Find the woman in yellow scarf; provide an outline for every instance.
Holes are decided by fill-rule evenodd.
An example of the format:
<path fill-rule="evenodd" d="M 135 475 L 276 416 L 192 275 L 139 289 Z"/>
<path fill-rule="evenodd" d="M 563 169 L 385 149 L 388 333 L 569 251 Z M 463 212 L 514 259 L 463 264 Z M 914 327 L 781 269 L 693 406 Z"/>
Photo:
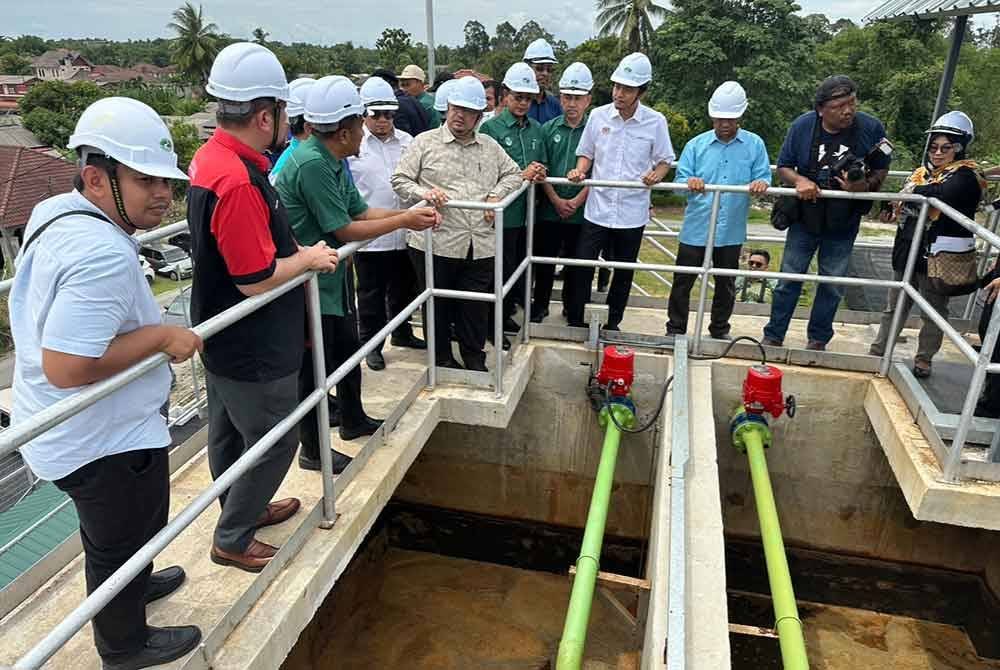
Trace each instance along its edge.
<path fill-rule="evenodd" d="M 924 164 L 910 175 L 901 191 L 939 199 L 973 219 L 985 186 L 985 181 L 975 162 L 966 158 L 968 147 L 975 136 L 972 121 L 962 112 L 953 111 L 941 116 L 927 132 L 929 139 Z M 947 318 L 949 297 L 933 290 L 927 280 L 927 256 L 940 251 L 963 252 L 973 249 L 975 242 L 972 232 L 932 208 L 928 214 L 928 226 L 921 240 L 922 248 L 910 282 L 943 317 Z M 901 280 L 916 227 L 919 211 L 918 204 L 897 202 L 889 211 L 883 213 L 882 221 L 898 223 L 892 254 L 892 264 L 895 280 Z M 926 316 L 920 330 L 912 371 L 916 377 L 930 377 L 932 359 L 942 346 L 943 332 Z M 884 354 L 898 294 L 897 289 L 890 289 L 877 336 L 869 349 L 870 354 L 880 356 Z M 913 303 L 907 295 L 903 304 L 903 314 L 908 315 Z M 901 330 L 906 316 L 898 323 Z"/>

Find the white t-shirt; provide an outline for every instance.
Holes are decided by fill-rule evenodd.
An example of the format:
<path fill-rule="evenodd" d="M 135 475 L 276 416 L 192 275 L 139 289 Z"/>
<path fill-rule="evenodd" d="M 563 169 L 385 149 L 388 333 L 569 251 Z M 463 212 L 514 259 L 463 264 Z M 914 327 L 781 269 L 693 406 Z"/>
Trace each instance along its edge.
<path fill-rule="evenodd" d="M 70 215 L 51 224 L 19 257 L 9 302 L 10 319 L 16 354 L 13 388 L 12 426 L 24 421 L 36 413 L 79 391 L 81 387 L 62 390 L 49 383 L 42 370 L 42 349 L 95 358 L 102 356 L 113 338 L 141 327 L 161 324 L 161 311 L 149 288 L 138 260 L 138 243 L 116 225 L 84 215 Z M 169 395 L 170 371 L 166 363 L 28 442 L 19 451 L 30 467 L 41 479 L 52 480 L 62 478 L 88 463 L 105 456 L 135 450 L 168 446 L 172 440 L 159 410 Z M 75 190 L 46 200 L 35 206 L 23 237 L 27 242 L 38 227 L 60 213 L 73 210 L 101 211 Z"/>
<path fill-rule="evenodd" d="M 412 135 L 395 128 L 393 136 L 386 141 L 380 140 L 364 127 L 364 136 L 358 156 L 349 158 L 351 173 L 357 188 L 369 207 L 389 209 L 400 209 L 399 200 L 392 187 L 390 180 L 403 152 L 413 140 Z M 379 236 L 359 252 L 372 251 L 406 250 L 407 246 L 407 229 L 401 229 Z"/>
<path fill-rule="evenodd" d="M 639 181 L 642 176 L 661 162 L 673 163 L 675 157 L 666 120 L 662 114 L 639 103 L 631 119 L 623 120 L 613 103 L 596 108 L 590 114 L 576 152 L 577 156 L 585 156 L 593 161 L 591 177 L 596 180 Z M 633 228 L 643 226 L 649 221 L 650 190 L 645 188 L 622 188 L 592 187 L 588 193 L 584 214 L 586 220 L 598 225 L 611 228 Z"/>

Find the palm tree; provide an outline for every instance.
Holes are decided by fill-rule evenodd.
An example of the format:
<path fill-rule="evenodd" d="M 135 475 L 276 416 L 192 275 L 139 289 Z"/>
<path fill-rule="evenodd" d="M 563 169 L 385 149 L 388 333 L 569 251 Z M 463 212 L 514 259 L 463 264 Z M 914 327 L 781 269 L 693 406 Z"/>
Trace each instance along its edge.
<path fill-rule="evenodd" d="M 217 33 L 218 27 L 215 23 L 205 23 L 201 5 L 196 9 L 189 1 L 173 12 L 173 21 L 166 26 L 177 32 L 177 37 L 171 41 L 174 60 L 181 72 L 199 87 L 206 82 L 213 62 L 219 50 Z"/>
<path fill-rule="evenodd" d="M 630 52 L 647 51 L 654 31 L 652 19 L 664 20 L 669 11 L 652 0 L 597 0 L 598 13 L 596 20 L 600 36 L 618 35 L 622 45 Z"/>

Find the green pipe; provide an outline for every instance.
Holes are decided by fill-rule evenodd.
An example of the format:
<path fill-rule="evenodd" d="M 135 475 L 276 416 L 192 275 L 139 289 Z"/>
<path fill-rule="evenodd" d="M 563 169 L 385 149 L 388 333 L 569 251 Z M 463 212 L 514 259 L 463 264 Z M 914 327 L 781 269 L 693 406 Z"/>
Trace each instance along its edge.
<path fill-rule="evenodd" d="M 750 422 L 738 426 L 733 430 L 734 445 L 745 450 L 748 458 L 772 598 L 778 636 L 784 670 L 809 670 L 802 628 L 790 575 L 775 501 L 770 481 L 765 454 L 765 444 L 771 443 L 771 434 L 766 424 Z"/>
<path fill-rule="evenodd" d="M 556 670 L 579 670 L 582 665 L 588 625 L 594 593 L 602 545 L 621 434 L 614 422 L 609 420 L 607 405 L 601 412 L 600 423 L 606 426 L 606 432 L 587 519 L 581 550 L 576 566 L 576 571 L 562 637 L 559 645 Z M 634 423 L 634 413 L 624 405 L 613 403 L 609 407 L 621 425 L 629 427 Z"/>

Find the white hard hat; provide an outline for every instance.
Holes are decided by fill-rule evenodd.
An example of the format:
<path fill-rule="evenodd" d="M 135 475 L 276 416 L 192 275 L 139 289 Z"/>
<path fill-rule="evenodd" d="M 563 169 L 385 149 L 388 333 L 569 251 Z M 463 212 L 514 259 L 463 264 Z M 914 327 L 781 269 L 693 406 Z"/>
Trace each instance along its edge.
<path fill-rule="evenodd" d="M 447 112 L 449 99 L 449 96 L 457 84 L 459 80 L 455 79 L 451 79 L 446 81 L 439 85 L 434 98 L 434 106 L 435 110 L 442 113 Z"/>
<path fill-rule="evenodd" d="M 590 93 L 593 87 L 593 79 L 592 74 L 587 65 L 581 62 L 574 62 L 564 70 L 559 82 L 559 91 L 564 94 L 573 95 L 585 95 Z"/>
<path fill-rule="evenodd" d="M 386 81 L 378 77 L 369 77 L 360 88 L 360 95 L 362 102 L 367 109 L 372 110 L 397 110 L 399 106 L 394 90 Z"/>
<path fill-rule="evenodd" d="M 242 42 L 232 44 L 221 50 L 213 63 L 206 88 L 207 92 L 221 100 L 239 102 L 246 102 L 261 98 L 275 98 L 281 100 L 289 100 L 289 88 L 283 68 L 275 55 L 265 47 L 256 43 Z"/>
<path fill-rule="evenodd" d="M 626 86 L 639 87 L 649 83 L 652 78 L 652 66 L 647 56 L 639 52 L 635 52 L 624 57 L 615 70 L 611 77 L 611 81 Z"/>
<path fill-rule="evenodd" d="M 188 179 L 187 175 L 177 167 L 177 159 L 169 130 L 158 114 L 149 106 L 132 98 L 120 97 L 108 97 L 97 101 L 86 108 L 79 118 L 67 146 L 71 149 L 91 147 L 112 159 L 145 175 L 173 179 Z M 81 160 L 85 161 L 85 151 L 81 151 Z"/>
<path fill-rule="evenodd" d="M 456 106 L 479 111 L 485 110 L 486 102 L 485 89 L 479 79 L 470 75 L 458 79 L 449 93 L 448 103 Z"/>
<path fill-rule="evenodd" d="M 925 134 L 946 134 L 967 137 L 966 144 L 974 139 L 974 128 L 972 120 L 964 113 L 960 111 L 949 111 L 937 119 L 931 127 Z"/>
<path fill-rule="evenodd" d="M 505 87 L 512 91 L 524 93 L 538 94 L 540 90 L 536 78 L 534 71 L 528 63 L 519 62 L 512 65 L 507 71 L 502 82 Z"/>
<path fill-rule="evenodd" d="M 523 60 L 532 63 L 557 63 L 552 46 L 544 38 L 539 38 L 530 43 L 527 47 L 524 53 Z"/>
<path fill-rule="evenodd" d="M 305 106 L 304 119 L 315 126 L 333 125 L 351 116 L 360 116 L 364 114 L 364 107 L 360 96 L 354 84 L 347 77 L 337 76 L 329 76 L 319 79 L 309 91 Z"/>
<path fill-rule="evenodd" d="M 726 81 L 715 90 L 708 104 L 708 113 L 710 118 L 729 119 L 737 119 L 742 117 L 748 107 L 748 102 L 745 90 L 737 81 Z"/>
<path fill-rule="evenodd" d="M 426 75 L 423 69 L 413 63 L 404 67 L 398 79 L 414 79 L 422 82 L 426 82 Z"/>
<path fill-rule="evenodd" d="M 305 77 L 301 77 L 289 83 L 289 101 L 286 108 L 287 117 L 292 118 L 304 115 L 305 103 L 305 99 L 309 90 L 316 82 L 315 78 Z"/>

